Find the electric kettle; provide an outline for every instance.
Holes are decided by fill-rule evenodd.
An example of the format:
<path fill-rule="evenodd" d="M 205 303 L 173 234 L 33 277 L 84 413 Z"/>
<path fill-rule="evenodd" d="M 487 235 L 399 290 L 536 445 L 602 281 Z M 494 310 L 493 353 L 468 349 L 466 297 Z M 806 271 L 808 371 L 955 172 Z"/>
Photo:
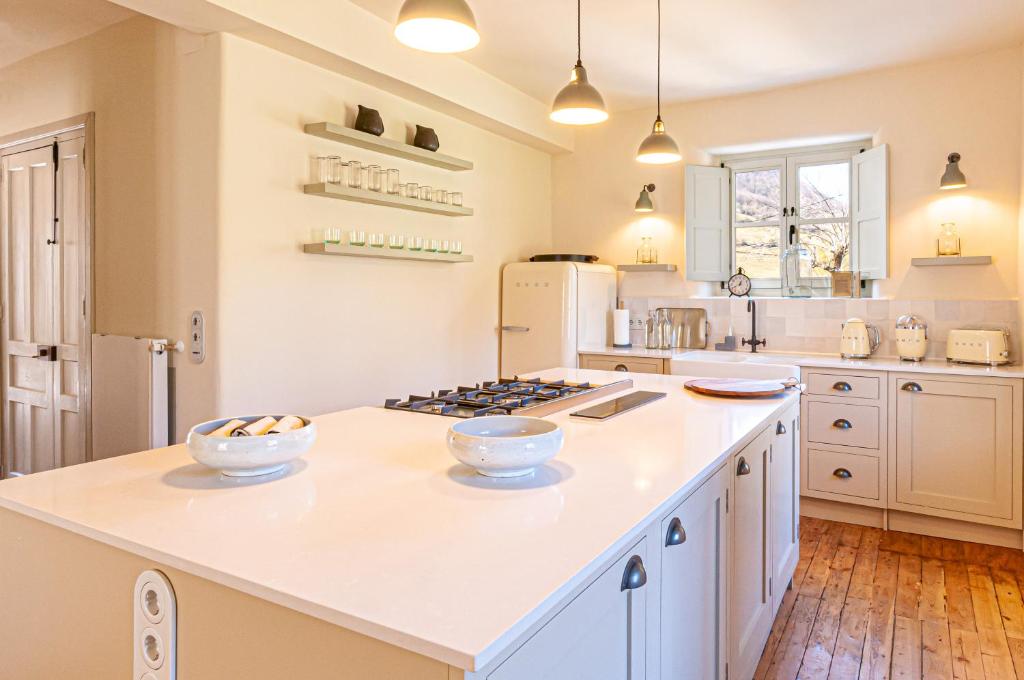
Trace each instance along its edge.
<path fill-rule="evenodd" d="M 840 353 L 842 358 L 868 358 L 878 347 L 880 343 L 880 334 L 877 327 L 858 318 L 851 318 L 842 325 L 842 333 L 840 343 Z"/>

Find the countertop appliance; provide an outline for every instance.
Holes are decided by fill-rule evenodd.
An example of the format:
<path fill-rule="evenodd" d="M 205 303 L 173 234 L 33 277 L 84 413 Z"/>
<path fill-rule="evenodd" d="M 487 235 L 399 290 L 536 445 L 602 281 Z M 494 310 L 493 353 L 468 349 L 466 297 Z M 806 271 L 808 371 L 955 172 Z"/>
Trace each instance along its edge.
<path fill-rule="evenodd" d="M 858 318 L 851 318 L 842 325 L 842 333 L 840 341 L 840 355 L 844 358 L 868 358 L 878 347 L 880 343 L 880 334 L 877 327 Z"/>
<path fill-rule="evenodd" d="M 925 358 L 927 349 L 927 325 L 921 318 L 914 315 L 910 314 L 900 316 L 897 320 L 895 326 L 895 338 L 897 352 L 901 360 L 918 362 Z"/>
<path fill-rule="evenodd" d="M 578 364 L 578 347 L 607 347 L 612 341 L 612 315 L 616 300 L 616 271 L 612 266 L 577 262 L 521 262 L 506 265 L 502 272 L 500 372 L 504 376 L 512 376 L 562 366 L 575 368 Z"/>
<path fill-rule="evenodd" d="M 634 383 L 630 378 L 602 385 L 587 382 L 579 383 L 556 381 L 501 379 L 497 381 L 484 382 L 473 387 L 459 387 L 454 390 L 440 390 L 428 397 L 412 395 L 407 400 L 387 399 L 384 408 L 462 418 L 497 415 L 517 415 L 542 416 L 602 397 L 632 388 Z"/>
<path fill-rule="evenodd" d="M 954 329 L 949 331 L 947 339 L 947 359 L 952 362 L 975 364 L 998 365 L 1010 363 L 1010 343 L 1008 331 L 996 329 Z"/>

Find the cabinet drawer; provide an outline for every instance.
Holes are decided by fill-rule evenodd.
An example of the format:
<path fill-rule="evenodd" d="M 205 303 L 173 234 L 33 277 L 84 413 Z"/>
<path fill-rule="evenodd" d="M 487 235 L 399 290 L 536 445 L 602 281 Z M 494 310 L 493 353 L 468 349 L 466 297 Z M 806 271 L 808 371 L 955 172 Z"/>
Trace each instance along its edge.
<path fill-rule="evenodd" d="M 832 451 L 809 449 L 807 456 L 807 480 L 808 488 L 817 491 L 875 500 L 879 499 L 879 458 L 874 456 Z"/>
<path fill-rule="evenodd" d="M 810 394 L 869 399 L 878 400 L 881 393 L 879 377 L 871 377 L 824 373 L 809 373 L 806 383 L 806 391 Z"/>
<path fill-rule="evenodd" d="M 663 374 L 663 360 L 654 358 L 622 357 L 580 354 L 579 359 L 580 368 L 589 369 L 627 372 L 657 374 Z"/>
<path fill-rule="evenodd" d="M 808 419 L 807 427 L 808 441 L 813 442 L 873 449 L 879 449 L 879 406 L 817 401 L 809 401 L 807 405 Z"/>

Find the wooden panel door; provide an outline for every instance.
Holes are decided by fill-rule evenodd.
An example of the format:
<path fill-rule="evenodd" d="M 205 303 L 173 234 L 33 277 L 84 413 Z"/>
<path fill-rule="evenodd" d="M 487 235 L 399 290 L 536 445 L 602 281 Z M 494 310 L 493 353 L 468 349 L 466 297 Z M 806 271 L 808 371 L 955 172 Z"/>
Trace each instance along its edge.
<path fill-rule="evenodd" d="M 60 142 L 58 150 L 59 163 L 56 184 L 59 223 L 57 243 L 52 246 L 54 250 L 54 296 L 53 315 L 54 343 L 57 347 L 57 360 L 53 373 L 54 415 L 54 435 L 57 464 L 62 466 L 85 462 L 87 455 L 86 411 L 85 406 L 89 381 L 87 372 L 91 338 L 89 333 L 83 332 L 85 312 L 86 266 L 89 249 L 86 214 L 84 147 L 84 136 Z"/>
<path fill-rule="evenodd" d="M 646 633 L 646 586 L 634 578 L 635 588 L 625 588 L 625 576 L 627 572 L 638 574 L 643 570 L 642 563 L 646 558 L 645 538 L 613 564 L 512 655 L 487 676 L 489 680 L 590 680 L 596 678 L 614 678 L 618 680 L 641 680 L 645 679 Z"/>
<path fill-rule="evenodd" d="M 53 290 L 54 250 L 47 241 L 52 239 L 54 226 L 54 174 L 52 145 L 6 156 L 2 160 L 3 209 L 0 213 L 2 237 L 3 365 L 4 392 L 2 417 L 6 465 L 5 474 L 26 474 L 59 466 L 54 444 L 54 362 L 39 356 L 38 346 L 55 344 Z"/>
<path fill-rule="evenodd" d="M 772 605 L 769 590 L 770 564 L 770 516 L 768 509 L 770 493 L 769 454 L 775 430 L 774 424 L 732 458 L 733 487 L 731 515 L 732 531 L 731 575 L 729 592 L 730 600 L 730 677 L 747 678 L 752 676 L 761 653 L 772 623 Z"/>
<path fill-rule="evenodd" d="M 892 420 L 895 431 L 895 450 L 891 454 L 895 492 L 892 508 L 1020 528 L 1020 402 L 1014 408 L 1014 388 L 1011 383 L 992 380 L 963 381 L 924 378 L 906 375 L 894 380 L 895 412 Z"/>
<path fill-rule="evenodd" d="M 725 678 L 728 640 L 728 520 L 726 511 L 727 495 L 731 482 L 732 469 L 727 465 L 682 502 L 662 523 L 660 622 L 660 677 L 681 680 L 720 680 Z"/>
<path fill-rule="evenodd" d="M 799 477 L 798 471 L 799 459 L 799 405 L 794 405 L 783 414 L 776 424 L 770 455 L 770 488 L 771 560 L 772 566 L 770 588 L 773 615 L 777 612 L 788 583 L 792 577 L 799 558 L 798 526 L 799 522 Z"/>

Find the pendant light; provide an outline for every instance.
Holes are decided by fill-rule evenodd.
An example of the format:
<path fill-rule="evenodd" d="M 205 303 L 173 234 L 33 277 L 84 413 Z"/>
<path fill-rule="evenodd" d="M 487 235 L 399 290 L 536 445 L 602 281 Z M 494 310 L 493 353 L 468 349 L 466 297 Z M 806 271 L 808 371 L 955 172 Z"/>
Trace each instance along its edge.
<path fill-rule="evenodd" d="M 666 133 L 664 124 L 660 115 L 660 70 L 661 48 L 661 0 L 657 4 L 658 9 L 657 72 L 657 116 L 653 125 L 652 133 L 643 140 L 638 149 L 636 160 L 642 163 L 651 164 L 666 164 L 680 161 L 681 157 L 676 142 Z"/>
<path fill-rule="evenodd" d="M 466 51 L 476 46 L 480 40 L 472 10 L 464 0 L 405 0 L 400 10 L 394 31 L 396 38 L 407 46 L 424 51 L 438 53 L 452 53 Z"/>
<path fill-rule="evenodd" d="M 581 62 L 581 0 L 578 0 L 577 13 L 577 61 L 571 72 L 570 82 L 557 94 L 554 100 L 550 117 L 555 122 L 572 125 L 588 125 L 603 122 L 608 118 L 603 99 L 598 91 L 589 83 L 586 70 Z"/>

